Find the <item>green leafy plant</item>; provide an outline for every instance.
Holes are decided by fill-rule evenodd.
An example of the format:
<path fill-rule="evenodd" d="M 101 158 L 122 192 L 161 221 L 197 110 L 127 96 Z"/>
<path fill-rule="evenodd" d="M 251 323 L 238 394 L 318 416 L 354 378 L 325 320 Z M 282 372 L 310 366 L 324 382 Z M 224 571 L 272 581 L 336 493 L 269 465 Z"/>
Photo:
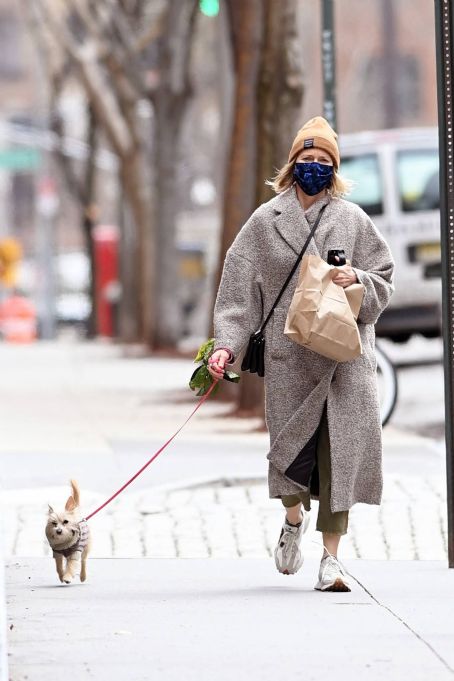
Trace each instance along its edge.
<path fill-rule="evenodd" d="M 208 359 L 213 352 L 215 339 L 211 338 L 201 344 L 194 360 L 194 363 L 201 362 L 200 366 L 197 367 L 190 378 L 189 385 L 190 389 L 197 391 L 197 396 L 202 396 L 208 391 L 215 380 L 208 370 Z M 234 372 L 225 369 L 223 379 L 233 382 L 239 382 L 240 376 Z M 217 384 L 211 393 L 215 394 L 219 388 L 219 380 Z"/>

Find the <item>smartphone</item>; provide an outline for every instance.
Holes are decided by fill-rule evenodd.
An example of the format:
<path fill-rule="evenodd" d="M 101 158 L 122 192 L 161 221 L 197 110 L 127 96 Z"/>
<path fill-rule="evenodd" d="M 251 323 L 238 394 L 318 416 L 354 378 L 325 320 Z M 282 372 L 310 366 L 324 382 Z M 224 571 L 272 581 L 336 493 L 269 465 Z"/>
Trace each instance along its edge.
<path fill-rule="evenodd" d="M 328 254 L 327 260 L 328 264 L 338 266 L 342 266 L 346 264 L 346 258 L 344 249 L 338 248 L 334 249 L 329 249 Z M 339 259 L 336 259 L 336 255 L 337 257 Z"/>

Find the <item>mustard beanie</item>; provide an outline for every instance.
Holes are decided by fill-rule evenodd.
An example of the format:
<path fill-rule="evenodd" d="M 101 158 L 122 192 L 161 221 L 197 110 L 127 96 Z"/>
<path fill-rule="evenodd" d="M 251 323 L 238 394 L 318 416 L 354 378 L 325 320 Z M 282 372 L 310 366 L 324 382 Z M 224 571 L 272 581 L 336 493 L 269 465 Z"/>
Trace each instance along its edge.
<path fill-rule="evenodd" d="M 303 149 L 313 148 L 319 148 L 327 152 L 332 157 L 335 168 L 338 168 L 340 163 L 340 156 L 337 141 L 337 134 L 323 117 L 318 116 L 309 120 L 298 132 L 293 142 L 288 159 L 289 163 L 293 161 Z"/>

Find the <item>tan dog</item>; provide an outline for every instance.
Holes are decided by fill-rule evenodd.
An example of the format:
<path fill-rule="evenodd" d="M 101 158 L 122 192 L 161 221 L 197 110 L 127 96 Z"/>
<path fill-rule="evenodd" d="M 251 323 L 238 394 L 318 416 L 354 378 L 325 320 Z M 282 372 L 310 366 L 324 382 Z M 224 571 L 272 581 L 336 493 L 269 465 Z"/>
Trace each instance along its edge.
<path fill-rule="evenodd" d="M 90 549 L 91 539 L 88 524 L 83 520 L 79 510 L 80 495 L 78 485 L 75 480 L 71 480 L 72 495 L 67 499 L 64 511 L 56 512 L 49 504 L 49 513 L 45 530 L 46 536 L 53 551 L 57 571 L 60 581 L 69 584 L 78 572 L 83 583 L 86 579 L 86 560 Z"/>

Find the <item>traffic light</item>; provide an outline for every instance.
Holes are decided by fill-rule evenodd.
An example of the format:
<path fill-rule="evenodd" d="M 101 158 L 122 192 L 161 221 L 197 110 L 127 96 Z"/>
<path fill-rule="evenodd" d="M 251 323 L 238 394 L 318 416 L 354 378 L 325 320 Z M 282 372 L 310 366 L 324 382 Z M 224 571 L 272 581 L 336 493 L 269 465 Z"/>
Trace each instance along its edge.
<path fill-rule="evenodd" d="M 7 288 L 12 288 L 15 286 L 17 278 L 17 266 L 22 257 L 22 249 L 20 244 L 15 238 L 5 238 L 0 240 L 0 284 Z"/>
<path fill-rule="evenodd" d="M 216 17 L 219 13 L 219 0 L 199 0 L 199 7 L 201 12 L 206 16 L 211 17 Z"/>

